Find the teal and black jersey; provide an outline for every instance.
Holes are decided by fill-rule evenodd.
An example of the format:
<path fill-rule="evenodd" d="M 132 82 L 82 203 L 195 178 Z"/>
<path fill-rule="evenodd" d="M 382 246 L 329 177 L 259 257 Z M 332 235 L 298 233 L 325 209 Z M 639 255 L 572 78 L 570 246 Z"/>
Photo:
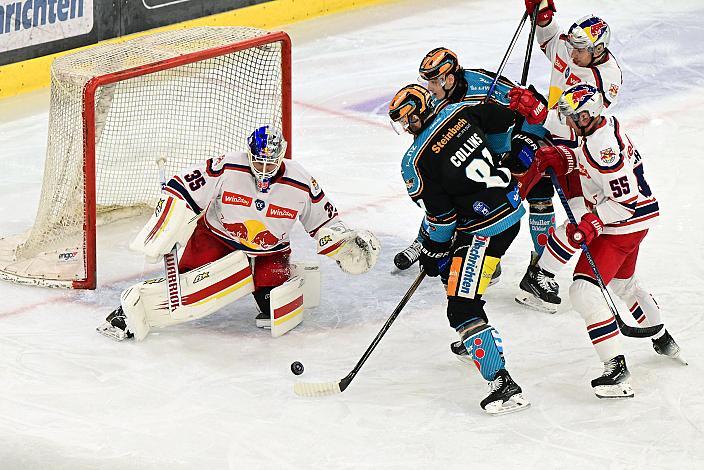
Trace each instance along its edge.
<path fill-rule="evenodd" d="M 416 138 L 402 159 L 402 174 L 410 197 L 427 212 L 422 227 L 432 240 L 442 242 L 450 240 L 455 230 L 486 236 L 496 235 L 517 222 L 525 211 L 521 203 L 516 184 L 509 170 L 499 165 L 497 155 L 489 149 L 487 135 L 508 132 L 514 126 L 517 114 L 505 107 L 495 104 L 456 103 L 445 106 Z"/>
<path fill-rule="evenodd" d="M 484 103 L 496 74 L 483 69 L 465 69 L 462 74 L 463 80 L 459 80 L 458 84 L 450 95 L 435 106 L 439 108 L 451 103 L 465 102 L 474 105 Z M 494 154 L 498 155 L 510 152 L 512 148 L 512 136 L 519 133 L 528 134 L 535 137 L 542 138 L 546 135 L 546 130 L 540 125 L 530 125 L 520 116 L 513 127 L 503 132 L 495 133 L 487 133 L 487 145 Z M 507 107 L 510 101 L 508 95 L 509 91 L 519 85 L 500 75 L 489 101 Z"/>

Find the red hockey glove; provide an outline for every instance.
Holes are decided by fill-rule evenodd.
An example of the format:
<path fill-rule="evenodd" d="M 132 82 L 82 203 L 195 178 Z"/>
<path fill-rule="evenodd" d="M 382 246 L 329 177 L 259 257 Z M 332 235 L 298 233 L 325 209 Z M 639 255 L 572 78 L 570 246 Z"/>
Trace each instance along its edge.
<path fill-rule="evenodd" d="M 536 96 L 537 92 L 532 87 L 528 89 L 516 87 L 509 91 L 508 95 L 510 100 L 509 108 L 516 111 L 524 117 L 529 124 L 541 124 L 545 121 L 548 112 L 548 108 L 546 104 Z"/>
<path fill-rule="evenodd" d="M 539 24 L 543 25 L 549 23 L 552 18 L 553 14 L 556 10 L 553 0 L 525 0 L 526 11 L 530 14 L 532 14 L 536 6 L 539 6 L 538 14 L 536 20 Z"/>
<path fill-rule="evenodd" d="M 566 228 L 569 243 L 575 248 L 580 248 L 581 244 L 584 243 L 588 245 L 591 241 L 602 233 L 604 225 L 597 215 L 591 213 L 587 213 L 582 217 L 580 222 L 578 225 L 572 224 L 568 224 Z"/>
<path fill-rule="evenodd" d="M 543 176 L 541 172 L 538 170 L 536 165 L 531 165 L 529 169 L 522 174 L 514 175 L 518 182 L 519 194 L 521 199 L 525 200 L 533 187 L 541 180 Z"/>
<path fill-rule="evenodd" d="M 534 161 L 532 166 L 535 166 L 540 173 L 545 173 L 548 168 L 552 168 L 556 175 L 565 175 L 572 172 L 576 167 L 576 154 L 568 147 L 561 144 L 556 146 L 549 146 L 541 147 L 535 154 Z"/>

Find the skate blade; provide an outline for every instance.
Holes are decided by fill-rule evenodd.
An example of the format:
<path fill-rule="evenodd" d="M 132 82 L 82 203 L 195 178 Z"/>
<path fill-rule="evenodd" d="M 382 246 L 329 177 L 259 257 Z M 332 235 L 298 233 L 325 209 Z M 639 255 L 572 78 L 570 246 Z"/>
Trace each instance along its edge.
<path fill-rule="evenodd" d="M 530 402 L 521 395 L 523 394 L 519 393 L 514 395 L 504 402 L 498 400 L 487 404 L 484 409 L 489 415 L 496 416 L 516 412 L 524 410 L 530 407 Z"/>
<path fill-rule="evenodd" d="M 457 359 L 459 361 L 463 363 L 464 364 L 468 364 L 475 365 L 473 359 L 468 356 L 470 355 L 465 355 L 453 354 Z"/>
<path fill-rule="evenodd" d="M 119 342 L 129 339 L 128 338 L 125 331 L 124 331 L 119 328 L 112 326 L 109 322 L 105 322 L 105 323 L 97 327 L 96 331 L 100 334 L 107 337 Z"/>
<path fill-rule="evenodd" d="M 678 362 L 682 365 L 688 366 L 688 362 L 681 356 L 680 352 L 676 352 L 678 353 L 673 356 L 667 356 L 674 360 Z"/>
<path fill-rule="evenodd" d="M 557 312 L 558 308 L 558 304 L 552 304 L 544 301 L 536 297 L 532 294 L 521 291 L 521 293 L 515 297 L 515 301 L 520 304 L 530 308 L 534 310 L 548 313 L 553 314 Z"/>
<path fill-rule="evenodd" d="M 634 392 L 631 386 L 627 381 L 622 383 L 613 385 L 604 385 L 593 387 L 596 396 L 601 399 L 613 399 L 634 398 Z"/>

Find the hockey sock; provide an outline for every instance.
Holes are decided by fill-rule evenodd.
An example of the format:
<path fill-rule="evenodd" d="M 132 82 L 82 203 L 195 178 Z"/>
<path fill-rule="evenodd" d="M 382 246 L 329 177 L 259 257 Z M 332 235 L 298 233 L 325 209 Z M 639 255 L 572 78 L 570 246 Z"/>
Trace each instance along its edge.
<path fill-rule="evenodd" d="M 550 235 L 555 229 L 555 214 L 553 205 L 551 199 L 531 199 L 529 202 L 529 227 L 534 247 L 534 251 L 541 255 Z"/>
<path fill-rule="evenodd" d="M 457 330 L 470 356 L 484 379 L 488 381 L 494 380 L 498 371 L 505 368 L 505 362 L 503 354 L 502 340 L 499 332 L 490 325 L 478 319 L 476 319 L 461 326 Z"/>
<path fill-rule="evenodd" d="M 650 293 L 640 286 L 637 276 L 635 275 L 628 279 L 622 279 L 614 278 L 609 285 L 614 291 L 629 307 L 630 312 L 636 321 L 644 326 L 650 326 L 662 323 L 662 317 L 660 309 L 657 303 Z M 656 339 L 664 335 L 666 330 L 663 328 L 651 339 Z"/>
<path fill-rule="evenodd" d="M 548 238 L 546 248 L 540 258 L 537 265 L 542 269 L 554 274 L 558 273 L 570 260 L 576 251 L 567 241 L 566 228 L 567 221 L 554 230 Z"/>

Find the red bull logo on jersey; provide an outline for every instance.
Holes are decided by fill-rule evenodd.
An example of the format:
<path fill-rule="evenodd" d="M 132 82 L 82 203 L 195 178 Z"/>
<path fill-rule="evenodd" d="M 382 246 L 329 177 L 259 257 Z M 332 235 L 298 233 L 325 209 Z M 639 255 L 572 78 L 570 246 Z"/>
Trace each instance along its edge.
<path fill-rule="evenodd" d="M 605 149 L 601 150 L 600 155 L 602 162 L 606 164 L 611 164 L 615 161 L 617 156 L 615 151 L 610 147 Z"/>
<path fill-rule="evenodd" d="M 226 191 L 224 191 L 222 195 L 222 203 L 229 205 L 238 205 L 250 207 L 252 204 L 252 198 L 250 197 Z"/>
<path fill-rule="evenodd" d="M 227 223 L 223 222 L 222 225 L 228 233 L 240 243 L 247 247 L 255 250 L 268 249 L 277 245 L 281 242 L 278 237 L 270 232 L 262 222 L 257 220 L 248 220 L 243 222 Z"/>
<path fill-rule="evenodd" d="M 267 216 L 273 218 L 283 218 L 295 220 L 297 215 L 298 211 L 291 209 L 283 207 L 278 206 L 273 204 L 270 204 L 266 214 Z"/>

